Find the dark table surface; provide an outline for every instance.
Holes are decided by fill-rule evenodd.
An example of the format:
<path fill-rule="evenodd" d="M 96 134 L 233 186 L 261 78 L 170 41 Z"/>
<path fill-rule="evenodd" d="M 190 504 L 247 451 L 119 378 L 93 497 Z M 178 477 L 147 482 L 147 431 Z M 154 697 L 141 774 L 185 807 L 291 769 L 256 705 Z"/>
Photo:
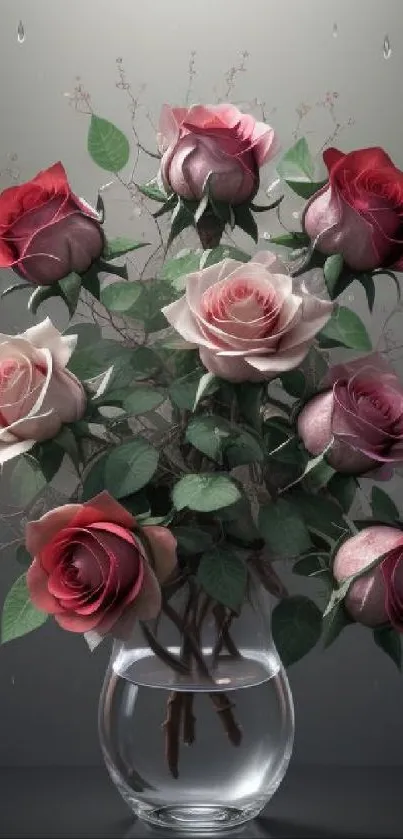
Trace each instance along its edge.
<path fill-rule="evenodd" d="M 279 790 L 262 816 L 254 822 L 225 835 L 247 839 L 254 837 L 325 839 L 344 837 L 361 837 L 367 839 L 378 839 L 403 837 L 403 768 L 366 768 L 292 767 Z M 96 839 L 149 839 L 176 835 L 161 829 L 154 830 L 135 820 L 115 789 L 106 772 L 101 768 L 48 768 L 0 769 L 0 839 L 35 839 L 88 839 L 92 837 Z"/>

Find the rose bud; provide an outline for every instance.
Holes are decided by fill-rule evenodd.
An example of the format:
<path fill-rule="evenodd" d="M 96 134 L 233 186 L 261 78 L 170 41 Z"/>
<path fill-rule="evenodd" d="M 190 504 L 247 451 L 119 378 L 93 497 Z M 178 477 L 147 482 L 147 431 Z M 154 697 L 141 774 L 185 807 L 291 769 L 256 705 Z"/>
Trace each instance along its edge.
<path fill-rule="evenodd" d="M 176 540 L 167 528 L 158 526 L 138 527 L 132 515 L 106 492 L 102 493 L 84 504 L 66 504 L 47 513 L 38 520 L 29 523 L 26 528 L 26 548 L 34 559 L 27 573 L 27 584 L 32 601 L 37 608 L 52 615 L 62 628 L 74 632 L 95 632 L 99 637 L 109 633 L 117 637 L 127 637 L 136 618 L 146 620 L 157 617 L 161 607 L 160 585 L 171 575 L 176 566 Z"/>
<path fill-rule="evenodd" d="M 71 191 L 64 168 L 60 162 L 39 173 L 35 178 L 24 184 L 4 190 L 0 195 L 0 268 L 11 268 L 20 276 L 29 282 L 40 285 L 49 285 L 63 278 L 72 272 L 83 273 L 90 267 L 91 263 L 102 254 L 104 239 L 97 212 Z"/>
<path fill-rule="evenodd" d="M 62 424 L 79 420 L 85 412 L 86 398 L 82 384 L 66 367 L 77 341 L 77 335 L 62 336 L 48 318 L 41 323 L 16 336 L 0 334 L 0 464 L 30 449 L 35 443 L 52 438 L 59 432 Z"/>
<path fill-rule="evenodd" d="M 308 452 L 315 456 L 324 451 L 333 438 L 335 443 L 326 454 L 327 461 L 338 471 L 349 474 L 362 474 L 376 468 L 378 477 L 385 479 L 391 476 L 394 464 L 403 461 L 403 388 L 389 365 L 377 353 L 342 365 L 338 365 L 330 369 L 324 381 L 325 390 L 311 399 L 302 410 L 298 419 L 298 432 Z"/>
<path fill-rule="evenodd" d="M 365 625 L 373 627 L 389 622 L 401 633 L 403 629 L 403 532 L 397 528 L 386 526 L 371 526 L 346 540 L 339 549 L 334 559 L 333 574 L 339 584 L 349 577 L 359 572 L 377 559 L 383 557 L 382 561 L 352 583 L 344 601 L 348 613 L 357 621 Z"/>
<path fill-rule="evenodd" d="M 313 241 L 317 249 L 325 254 L 340 253 L 349 267 L 360 271 L 371 270 L 388 265 L 400 270 L 403 265 L 403 174 L 381 148 L 374 147 L 358 150 L 345 154 L 332 147 L 325 151 L 323 157 L 329 173 L 329 182 L 318 192 L 313 195 L 306 206 L 303 218 L 303 229 Z"/>
<path fill-rule="evenodd" d="M 186 279 L 186 294 L 162 310 L 168 321 L 187 342 L 199 347 L 201 361 L 208 370 L 227 380 L 235 382 L 268 380 L 298 366 L 306 356 L 315 336 L 327 322 L 331 314 L 333 304 L 300 290 L 295 294 L 292 280 L 281 261 L 271 252 L 266 251 L 256 254 L 247 264 L 228 259 L 189 275 Z"/>
<path fill-rule="evenodd" d="M 208 180 L 211 197 L 218 201 L 239 204 L 252 198 L 259 188 L 259 168 L 274 156 L 278 148 L 274 130 L 269 126 L 255 120 L 252 116 L 243 114 L 232 104 L 207 105 L 197 105 L 187 109 L 165 105 L 162 109 L 159 130 L 159 144 L 162 154 L 161 175 L 165 188 L 188 200 L 201 200 Z"/>

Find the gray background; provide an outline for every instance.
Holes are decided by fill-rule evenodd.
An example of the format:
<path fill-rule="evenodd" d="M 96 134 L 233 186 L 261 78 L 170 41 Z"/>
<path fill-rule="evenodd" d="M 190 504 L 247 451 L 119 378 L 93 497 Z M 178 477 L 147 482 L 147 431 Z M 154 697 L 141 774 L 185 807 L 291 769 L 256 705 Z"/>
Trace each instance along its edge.
<path fill-rule="evenodd" d="M 237 102 L 266 101 L 269 118 L 287 147 L 298 127 L 298 109 L 308 110 L 301 127 L 317 152 L 340 122 L 338 144 L 345 149 L 380 143 L 403 168 L 401 82 L 403 74 L 403 11 L 401 0 L 252 0 L 202 0 L 174 0 L 0 0 L 0 170 L 2 187 L 32 177 L 38 170 L 61 158 L 75 190 L 92 202 L 99 186 L 110 179 L 90 161 L 86 151 L 87 116 L 78 113 L 70 99 L 78 75 L 90 94 L 95 112 L 118 123 L 130 135 L 130 101 L 128 92 L 117 88 L 116 59 L 121 56 L 135 95 L 146 84 L 138 114 L 142 142 L 153 148 L 153 131 L 147 113 L 155 123 L 162 101 L 182 104 L 188 85 L 190 52 L 195 51 L 195 78 L 189 101 L 209 101 L 223 96 L 244 50 L 246 70 L 236 73 L 231 98 Z M 0 648 L 0 766 L 92 765 L 101 762 L 96 729 L 96 705 L 108 654 L 107 644 L 91 657 L 82 640 L 49 624 L 38 633 Z M 369 632 L 353 627 L 327 652 L 317 651 L 292 668 L 289 675 L 296 705 L 295 765 L 401 765 L 403 740 L 402 709 L 403 682 L 391 662 L 378 651 Z M 149 235 L 148 219 L 118 185 L 105 192 L 110 234 Z M 15 296 L 1 302 L 0 327 L 7 332 L 20 330 L 29 323 L 23 299 Z M 385 285 L 379 297 L 371 329 L 377 342 L 394 297 Z M 0 555 L 0 591 L 3 595 L 19 570 L 5 552 Z M 0 541 L 12 539 L 8 505 Z M 393 54 L 385 61 L 382 44 L 388 33 Z M 22 19 L 27 37 L 21 45 L 17 40 L 17 24 Z M 3 511 L 9 503 L 5 478 L 0 487 Z M 360 293 L 355 291 L 357 305 L 369 323 Z M 392 483 L 396 499 L 400 494 L 400 477 Z M 329 111 L 328 91 L 338 95 Z M 397 368 L 401 366 L 398 350 L 392 355 Z M 267 186 L 273 176 L 269 169 L 263 179 Z M 264 247 L 265 221 L 259 219 Z M 153 172 L 145 160 L 143 176 Z M 56 317 L 63 327 L 63 315 L 57 310 Z M 338 23 L 338 37 L 333 36 L 333 24 Z M 399 335 L 399 318 L 393 331 Z M 291 202 L 288 217 L 296 210 Z"/>

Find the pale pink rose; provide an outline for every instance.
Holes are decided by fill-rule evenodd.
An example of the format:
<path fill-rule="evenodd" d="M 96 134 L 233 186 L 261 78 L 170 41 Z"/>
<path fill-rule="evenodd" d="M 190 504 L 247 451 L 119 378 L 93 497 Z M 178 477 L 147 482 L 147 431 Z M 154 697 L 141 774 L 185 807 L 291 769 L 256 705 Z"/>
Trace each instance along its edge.
<path fill-rule="evenodd" d="M 299 415 L 298 432 L 308 451 L 315 456 L 319 454 L 334 440 L 334 444 L 326 455 L 328 461 L 337 471 L 353 474 L 361 474 L 382 466 L 380 477 L 387 478 L 391 476 L 393 465 L 403 461 L 403 388 L 393 371 L 380 355 L 373 355 L 331 368 L 323 384 L 326 389 L 308 402 Z"/>
<path fill-rule="evenodd" d="M 201 200 L 208 178 L 211 195 L 217 200 L 237 204 L 247 201 L 256 193 L 259 185 L 259 168 L 274 156 L 278 148 L 274 130 L 269 126 L 255 120 L 251 115 L 243 114 L 233 105 L 227 103 L 216 105 L 197 105 L 188 109 L 164 105 L 161 114 L 159 132 L 159 144 L 162 152 L 161 175 L 165 188 L 189 200 Z"/>
<path fill-rule="evenodd" d="M 315 335 L 321 330 L 330 317 L 333 303 L 315 297 L 301 290 L 297 294 L 293 289 L 293 281 L 282 262 L 271 251 L 257 253 L 247 264 L 229 259 L 189 275 L 186 282 L 186 292 L 183 297 L 163 309 L 167 320 L 187 342 L 200 348 L 200 359 L 207 369 L 225 379 L 238 382 L 268 380 L 298 366 L 307 354 Z"/>
<path fill-rule="evenodd" d="M 30 449 L 35 443 L 54 437 L 63 424 L 80 419 L 85 411 L 86 399 L 82 384 L 66 367 L 77 341 L 77 335 L 62 336 L 48 318 L 41 323 L 16 336 L 0 334 L 0 464 Z"/>
<path fill-rule="evenodd" d="M 340 583 L 363 569 L 378 558 L 384 557 L 381 562 L 351 584 L 344 602 L 348 612 L 356 621 L 371 627 L 390 622 L 399 632 L 403 632 L 403 532 L 397 528 L 385 526 L 370 526 L 348 539 L 341 545 L 334 559 L 333 572 L 335 579 Z"/>
<path fill-rule="evenodd" d="M 26 530 L 26 548 L 34 559 L 27 573 L 27 584 L 32 601 L 37 608 L 52 615 L 60 626 L 68 631 L 104 635 L 109 632 L 116 637 L 126 637 L 136 619 L 148 620 L 157 616 L 161 607 L 160 584 L 170 576 L 176 567 L 176 540 L 167 528 L 157 526 L 139 527 L 132 515 L 106 492 L 102 493 L 84 504 L 68 504 L 50 511 L 39 519 L 28 524 Z"/>
<path fill-rule="evenodd" d="M 305 231 L 314 242 L 317 249 L 325 254 L 340 253 L 349 267 L 358 270 L 372 270 L 381 266 L 389 265 L 401 269 L 403 265 L 403 172 L 396 167 L 382 148 L 374 147 L 356 150 L 346 154 L 334 148 L 325 150 L 323 157 L 329 172 L 329 182 L 309 200 L 304 211 L 303 224 Z"/>

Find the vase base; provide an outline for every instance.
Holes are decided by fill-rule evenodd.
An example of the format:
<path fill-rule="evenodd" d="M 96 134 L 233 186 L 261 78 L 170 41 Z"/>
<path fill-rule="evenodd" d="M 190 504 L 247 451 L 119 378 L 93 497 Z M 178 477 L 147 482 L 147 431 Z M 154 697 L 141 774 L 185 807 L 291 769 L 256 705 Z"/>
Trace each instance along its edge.
<path fill-rule="evenodd" d="M 229 830 L 242 824 L 255 817 L 259 811 L 247 811 L 236 808 L 217 805 L 196 805 L 187 804 L 168 806 L 149 811 L 143 811 L 138 815 L 142 820 L 156 826 L 192 833 L 205 832 L 211 833 Z"/>

